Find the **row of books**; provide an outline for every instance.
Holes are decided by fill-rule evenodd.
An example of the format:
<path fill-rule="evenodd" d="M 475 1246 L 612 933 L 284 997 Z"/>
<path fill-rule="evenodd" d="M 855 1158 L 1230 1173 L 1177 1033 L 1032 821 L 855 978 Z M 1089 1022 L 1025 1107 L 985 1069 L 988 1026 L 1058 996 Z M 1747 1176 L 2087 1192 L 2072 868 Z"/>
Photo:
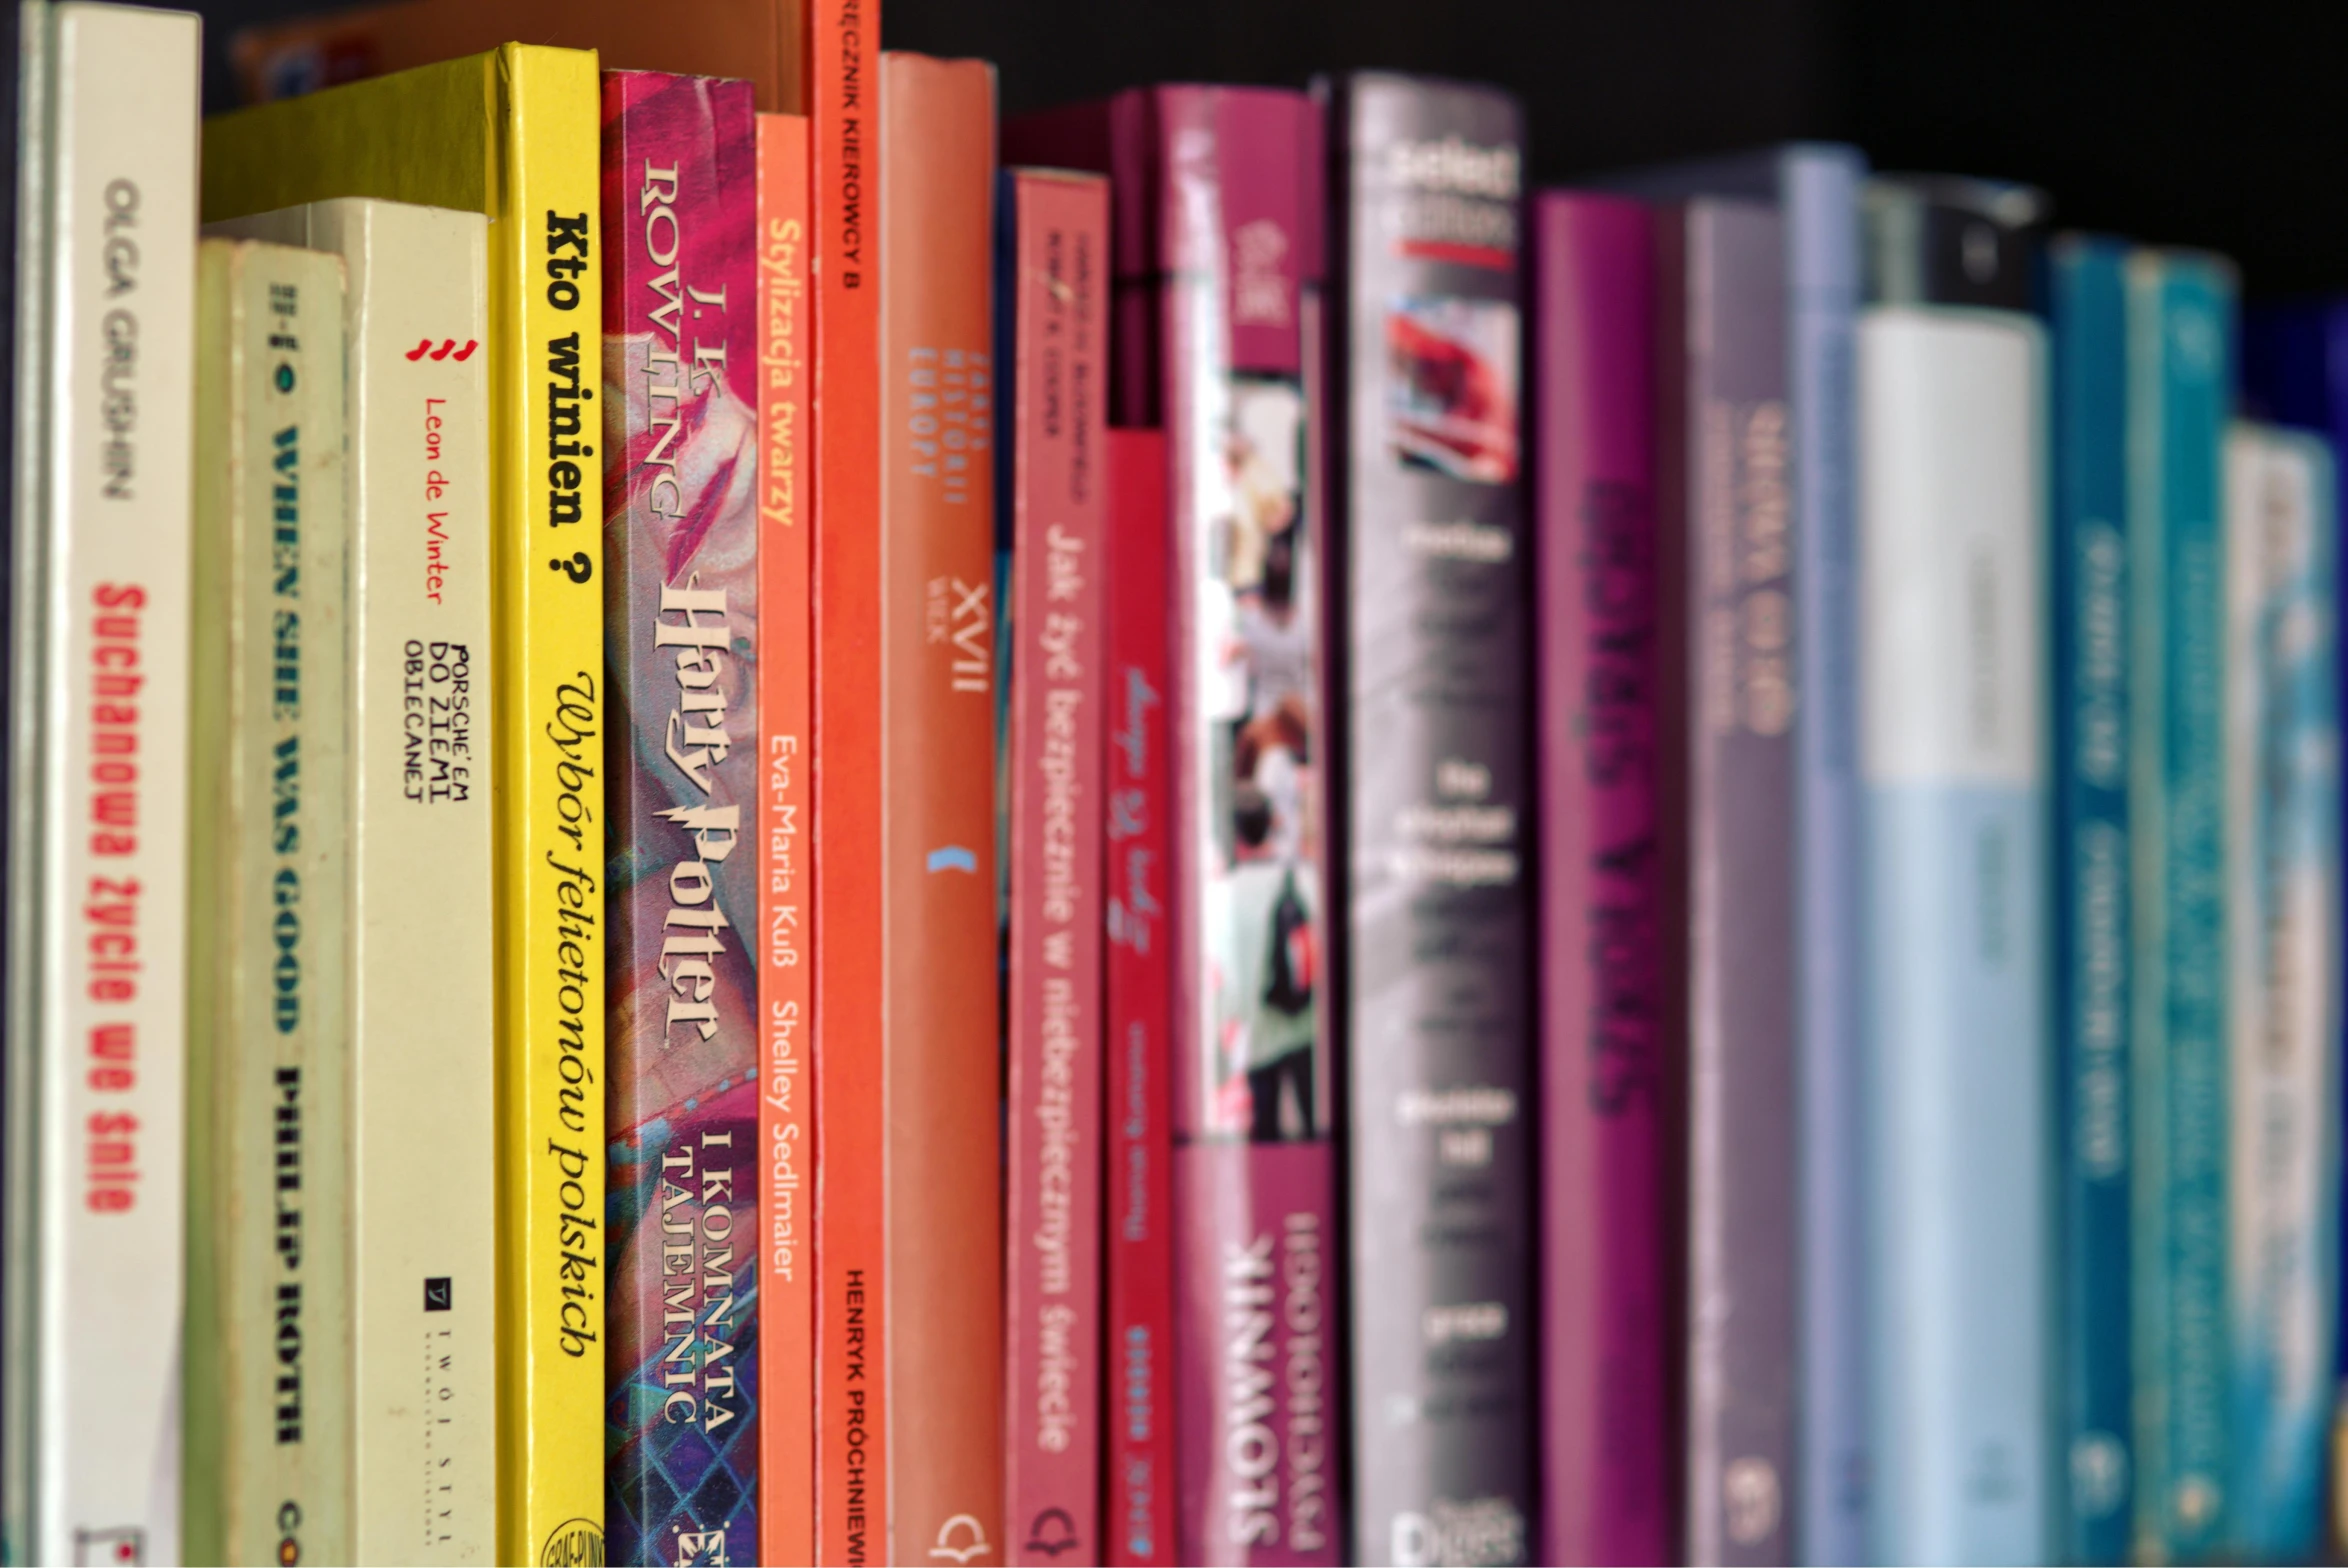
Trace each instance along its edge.
<path fill-rule="evenodd" d="M 1528 194 L 1521 113 L 1499 90 L 1373 73 L 1288 89 L 1171 86 L 999 123 L 988 66 L 880 51 L 872 0 L 636 15 L 611 4 L 418 0 L 239 40 L 255 106 L 197 125 L 193 17 L 28 0 L 14 44 L 13 248 L 4 1391 L 0 1491 L 10 1561 L 1261 1562 L 2281 1560 L 2315 1550 L 2334 1395 L 2339 1215 L 2339 852 L 2334 317 L 2285 311 L 2259 323 L 2243 402 L 2232 272 L 2215 258 L 2057 233 L 2031 190 L 1870 173 L 1855 149 L 1812 144 Z"/>

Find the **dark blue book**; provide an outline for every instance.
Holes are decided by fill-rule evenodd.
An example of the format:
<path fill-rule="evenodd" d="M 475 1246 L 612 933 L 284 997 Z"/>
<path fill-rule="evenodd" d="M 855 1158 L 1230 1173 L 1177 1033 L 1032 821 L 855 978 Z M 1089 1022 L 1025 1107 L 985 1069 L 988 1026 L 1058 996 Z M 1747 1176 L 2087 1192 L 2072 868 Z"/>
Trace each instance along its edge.
<path fill-rule="evenodd" d="M 2113 1565 L 2127 1561 L 2132 1519 L 2130 988 L 2131 984 L 2128 733 L 2131 672 L 2127 518 L 2125 244 L 2096 236 L 2064 235 L 2053 243 L 2050 269 L 2054 364 L 2054 514 L 2051 540 L 2053 790 L 2051 939 L 2057 1044 L 2056 1104 L 2059 1261 L 2057 1300 L 2057 1443 L 2064 1472 L 2057 1547 L 2066 1562 Z"/>

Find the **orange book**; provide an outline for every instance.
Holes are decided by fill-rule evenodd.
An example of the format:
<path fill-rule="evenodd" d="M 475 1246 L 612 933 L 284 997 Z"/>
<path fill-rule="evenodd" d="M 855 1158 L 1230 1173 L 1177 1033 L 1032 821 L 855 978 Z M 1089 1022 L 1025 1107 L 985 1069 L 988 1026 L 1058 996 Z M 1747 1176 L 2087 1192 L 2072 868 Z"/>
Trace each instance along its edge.
<path fill-rule="evenodd" d="M 887 804 L 885 866 L 889 1404 L 887 1548 L 890 1562 L 1001 1561 L 1002 1429 L 999 969 L 995 860 L 994 370 L 991 345 L 996 83 L 991 65 L 891 52 L 880 57 L 880 195 L 884 770 Z"/>
<path fill-rule="evenodd" d="M 887 1402 L 884 1012 L 884 735 L 879 256 L 881 237 L 874 164 L 881 132 L 876 110 L 878 0 L 811 0 L 804 102 L 808 105 L 814 296 L 814 679 L 816 1108 L 822 1161 L 816 1189 L 816 1561 L 853 1568 L 887 1560 Z"/>
<path fill-rule="evenodd" d="M 761 114 L 757 127 L 760 390 L 759 648 L 762 854 L 760 968 L 763 1249 L 760 1276 L 760 1561 L 800 1565 L 814 1561 L 814 1082 L 809 1068 L 813 1005 L 810 532 L 806 475 L 810 327 L 807 123 L 798 115 Z"/>
<path fill-rule="evenodd" d="M 612 0 L 397 0 L 245 27 L 231 36 L 229 57 L 245 102 L 273 101 L 322 87 L 494 49 L 510 39 L 598 51 L 605 67 L 750 79 L 760 110 L 802 112 L 803 0 L 690 0 L 684 4 L 644 5 Z M 875 7 L 866 5 L 867 39 Z"/>

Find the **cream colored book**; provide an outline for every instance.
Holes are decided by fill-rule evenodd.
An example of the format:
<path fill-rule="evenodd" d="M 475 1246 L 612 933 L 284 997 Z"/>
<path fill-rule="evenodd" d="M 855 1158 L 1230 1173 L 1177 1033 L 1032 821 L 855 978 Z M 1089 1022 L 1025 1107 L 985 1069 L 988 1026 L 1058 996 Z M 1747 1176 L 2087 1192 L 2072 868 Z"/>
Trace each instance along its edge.
<path fill-rule="evenodd" d="M 205 240 L 199 258 L 193 635 L 187 663 L 191 704 L 185 1550 L 190 1563 L 349 1562 L 351 1469 L 349 1142 L 349 808 L 346 779 L 348 601 L 342 261 L 330 254 L 248 241 Z"/>
<path fill-rule="evenodd" d="M 186 939 L 190 406 L 200 24 L 192 14 L 72 3 L 21 10 L 23 177 L 30 264 L 19 281 L 20 324 L 28 324 L 17 502 L 18 615 L 44 657 L 19 688 L 19 821 L 39 824 L 12 865 L 8 1064 L 12 1183 L 5 1551 L 15 1562 L 166 1562 L 180 1557 L 180 1427 Z"/>
<path fill-rule="evenodd" d="M 495 1556 L 495 1121 L 490 753 L 487 221 L 482 214 L 352 197 L 212 225 L 208 230 L 335 252 L 346 265 L 352 518 L 351 825 L 353 855 L 353 1280 L 356 1434 L 355 1551 L 361 1564 L 487 1564 Z"/>
<path fill-rule="evenodd" d="M 220 220 L 336 197 L 365 196 L 481 211 L 489 216 L 492 566 L 496 845 L 498 1186 L 498 1559 L 583 1564 L 604 1556 L 606 1379 L 603 1328 L 605 981 L 603 942 L 604 669 L 597 403 L 601 363 L 599 84 L 594 54 L 512 43 L 496 51 L 217 116 L 204 126 L 204 211 Z"/>

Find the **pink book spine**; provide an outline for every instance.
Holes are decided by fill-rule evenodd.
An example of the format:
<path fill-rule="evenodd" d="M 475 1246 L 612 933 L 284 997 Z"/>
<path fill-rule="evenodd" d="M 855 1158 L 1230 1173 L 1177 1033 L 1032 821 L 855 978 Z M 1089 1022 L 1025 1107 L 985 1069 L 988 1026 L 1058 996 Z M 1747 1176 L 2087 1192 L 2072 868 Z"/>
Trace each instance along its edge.
<path fill-rule="evenodd" d="M 1541 872 L 1541 1419 L 1543 1562 L 1650 1563 L 1673 1558 L 1671 1331 L 1663 1110 L 1672 1058 L 1657 768 L 1653 230 L 1648 210 L 1629 199 L 1547 192 L 1534 201 L 1534 333 Z"/>
<path fill-rule="evenodd" d="M 1006 1342 L 1006 1514 L 1012 1563 L 1099 1561 L 1103 946 L 1104 594 L 1109 508 L 1107 463 L 1108 181 L 1096 176 L 1015 170 L 1007 179 L 1011 299 L 1012 509 L 1010 1109 Z"/>
<path fill-rule="evenodd" d="M 1157 430 L 1113 430 L 1108 437 L 1112 514 L 1107 712 L 1107 1040 L 1106 1062 L 1107 1240 L 1106 1561 L 1120 1567 L 1175 1562 L 1173 1519 L 1175 1458 L 1172 1203 L 1172 933 L 1169 922 L 1172 814 L 1169 715 L 1173 629 L 1166 583 L 1172 557 L 1166 506 L 1166 442 Z"/>
<path fill-rule="evenodd" d="M 1302 94 L 1273 89 L 1171 87 L 1149 93 L 1159 157 L 1152 259 L 1165 280 L 1159 365 L 1169 450 L 1176 620 L 1177 981 L 1175 991 L 1179 1560 L 1273 1567 L 1342 1561 L 1339 1467 L 1343 1441 L 1332 1093 L 1325 846 L 1322 592 L 1294 587 L 1321 582 L 1319 390 L 1324 165 L 1319 112 Z M 1287 609 L 1274 607 L 1275 550 L 1289 555 Z"/>

